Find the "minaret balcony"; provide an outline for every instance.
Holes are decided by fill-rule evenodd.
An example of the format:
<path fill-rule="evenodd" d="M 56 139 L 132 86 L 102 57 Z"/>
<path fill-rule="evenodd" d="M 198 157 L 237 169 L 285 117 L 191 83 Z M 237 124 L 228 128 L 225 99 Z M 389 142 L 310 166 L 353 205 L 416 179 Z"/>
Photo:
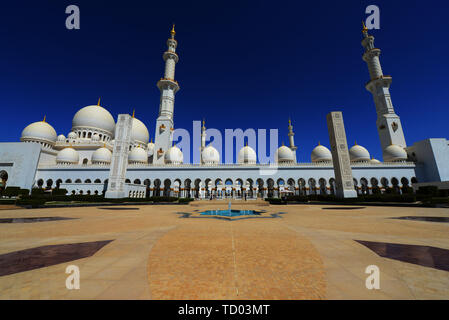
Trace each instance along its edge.
<path fill-rule="evenodd" d="M 170 58 L 174 60 L 177 64 L 179 60 L 179 56 L 174 52 L 170 51 L 166 51 L 165 53 L 164 51 L 163 57 L 164 61 L 165 61 Z"/>
<path fill-rule="evenodd" d="M 158 81 L 157 85 L 158 87 L 161 91 L 165 89 L 171 89 L 176 93 L 179 89 L 179 85 L 177 81 L 173 79 L 166 78 L 162 78 Z"/>
<path fill-rule="evenodd" d="M 365 87 L 368 91 L 373 92 L 375 92 L 373 90 L 379 85 L 383 86 L 388 88 L 390 86 L 392 81 L 392 77 L 388 75 L 384 75 L 377 78 L 373 79 L 372 79 L 366 83 Z"/>
<path fill-rule="evenodd" d="M 381 52 L 381 50 L 377 48 L 373 48 L 366 51 L 365 52 L 362 57 L 362 59 L 366 62 L 376 56 L 380 56 Z"/>

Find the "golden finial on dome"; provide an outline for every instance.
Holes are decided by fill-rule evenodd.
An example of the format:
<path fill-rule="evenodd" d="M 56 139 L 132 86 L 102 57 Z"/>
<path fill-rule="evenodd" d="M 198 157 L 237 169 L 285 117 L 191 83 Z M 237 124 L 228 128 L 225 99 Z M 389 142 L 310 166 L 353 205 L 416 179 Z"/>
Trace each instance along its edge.
<path fill-rule="evenodd" d="M 132 119 L 133 118 L 135 118 L 135 109 L 133 109 Z"/>
<path fill-rule="evenodd" d="M 291 119 L 289 117 L 288 123 L 289 121 L 289 125 L 291 125 Z"/>
<path fill-rule="evenodd" d="M 357 142 L 356 139 L 354 144 L 356 147 L 357 143 Z"/>
<path fill-rule="evenodd" d="M 46 116 L 45 114 L 42 122 L 46 122 Z"/>
<path fill-rule="evenodd" d="M 321 145 L 319 140 L 318 143 L 319 147 Z"/>
<path fill-rule="evenodd" d="M 176 33 L 175 30 L 175 24 L 173 24 L 172 29 L 170 32 L 170 33 L 172 37 L 173 39 Z"/>
<path fill-rule="evenodd" d="M 153 143 L 153 139 L 152 137 L 150 143 Z"/>
<path fill-rule="evenodd" d="M 247 147 L 248 146 L 248 142 L 246 142 L 245 146 Z"/>
<path fill-rule="evenodd" d="M 282 141 L 282 146 L 284 146 L 284 141 Z"/>
<path fill-rule="evenodd" d="M 101 98 L 100 96 L 98 100 L 97 106 L 100 106 L 100 102 Z"/>
<path fill-rule="evenodd" d="M 362 28 L 363 26 L 362 31 L 364 33 L 368 32 L 368 29 L 365 24 L 363 20 L 362 21 Z"/>

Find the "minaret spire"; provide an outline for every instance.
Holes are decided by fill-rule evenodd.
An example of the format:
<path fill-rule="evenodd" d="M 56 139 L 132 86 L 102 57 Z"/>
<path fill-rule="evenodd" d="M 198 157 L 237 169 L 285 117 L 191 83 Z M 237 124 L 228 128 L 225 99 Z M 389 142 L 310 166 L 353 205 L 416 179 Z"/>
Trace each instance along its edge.
<path fill-rule="evenodd" d="M 203 163 L 202 158 L 202 153 L 206 146 L 206 130 L 204 117 L 202 121 L 201 136 L 201 140 L 200 155 L 201 163 Z"/>
<path fill-rule="evenodd" d="M 296 161 L 296 152 L 297 148 L 294 143 L 294 136 L 293 127 L 291 123 L 291 119 L 289 117 L 288 134 L 290 146 L 290 148 L 293 152 L 294 156 L 295 163 Z"/>
<path fill-rule="evenodd" d="M 362 32 L 365 37 L 368 37 L 368 29 L 365 24 L 363 20 L 362 21 Z"/>
<path fill-rule="evenodd" d="M 373 96 L 377 114 L 377 120 L 376 122 L 382 149 L 383 150 L 391 144 L 395 144 L 404 148 L 406 147 L 406 144 L 402 127 L 399 116 L 395 112 L 393 106 L 389 90 L 392 80 L 392 76 L 384 75 L 383 73 L 379 58 L 381 50 L 374 47 L 374 37 L 368 34 L 368 30 L 362 21 L 363 27 L 362 31 L 364 38 L 361 43 L 365 50 L 362 58 L 367 64 L 370 76 L 370 80 L 365 87 Z"/>
<path fill-rule="evenodd" d="M 205 148 L 206 142 L 206 131 L 205 122 L 204 118 L 202 122 L 201 137 L 201 151 Z"/>
<path fill-rule="evenodd" d="M 175 30 L 175 24 L 173 24 L 172 29 L 170 33 L 171 34 L 171 38 L 174 39 L 176 33 Z"/>
<path fill-rule="evenodd" d="M 176 33 L 174 23 L 170 32 L 170 37 L 167 41 L 167 49 L 164 53 L 163 58 L 165 62 L 165 66 L 164 77 L 158 81 L 157 85 L 161 93 L 159 109 L 159 115 L 156 124 L 155 145 L 155 150 L 159 150 L 158 151 L 153 158 L 153 163 L 158 164 L 164 164 L 164 154 L 166 150 L 171 147 L 172 135 L 171 136 L 174 126 L 173 119 L 175 95 L 179 89 L 179 85 L 175 78 L 175 65 L 180 60 L 176 52 L 177 44 L 177 40 L 174 39 Z"/>

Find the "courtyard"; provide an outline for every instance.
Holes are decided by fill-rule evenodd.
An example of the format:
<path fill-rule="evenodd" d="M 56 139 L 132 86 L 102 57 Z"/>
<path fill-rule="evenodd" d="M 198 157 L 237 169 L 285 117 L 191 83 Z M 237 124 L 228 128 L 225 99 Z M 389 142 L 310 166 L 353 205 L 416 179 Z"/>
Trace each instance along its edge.
<path fill-rule="evenodd" d="M 227 209 L 229 203 L 222 201 L 197 201 L 184 205 L 126 205 L 64 208 L 18 209 L 11 205 L 0 211 L 0 299 L 262 299 L 449 299 L 449 210 L 445 208 L 323 205 L 269 205 L 266 201 L 252 201 L 234 201 L 231 209 L 254 210 L 262 212 L 259 216 L 246 216 L 229 219 L 200 215 L 205 210 Z M 67 290 L 66 285 L 68 265 L 76 265 L 80 271 L 80 289 Z M 380 272 L 380 288 L 369 290 L 366 286 L 366 267 L 376 265 Z M 427 217 L 420 221 L 409 217 Z"/>

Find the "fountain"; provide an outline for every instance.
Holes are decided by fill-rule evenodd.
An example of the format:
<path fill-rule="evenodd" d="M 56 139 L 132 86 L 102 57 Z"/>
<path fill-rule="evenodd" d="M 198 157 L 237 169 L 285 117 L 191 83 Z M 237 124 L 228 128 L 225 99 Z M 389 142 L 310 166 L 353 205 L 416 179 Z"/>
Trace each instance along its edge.
<path fill-rule="evenodd" d="M 209 210 L 202 212 L 200 212 L 201 215 L 220 216 L 232 217 L 246 215 L 244 216 L 249 216 L 260 215 L 260 213 L 255 211 L 256 210 L 232 210 L 231 207 L 231 201 L 229 201 L 227 210 Z"/>

